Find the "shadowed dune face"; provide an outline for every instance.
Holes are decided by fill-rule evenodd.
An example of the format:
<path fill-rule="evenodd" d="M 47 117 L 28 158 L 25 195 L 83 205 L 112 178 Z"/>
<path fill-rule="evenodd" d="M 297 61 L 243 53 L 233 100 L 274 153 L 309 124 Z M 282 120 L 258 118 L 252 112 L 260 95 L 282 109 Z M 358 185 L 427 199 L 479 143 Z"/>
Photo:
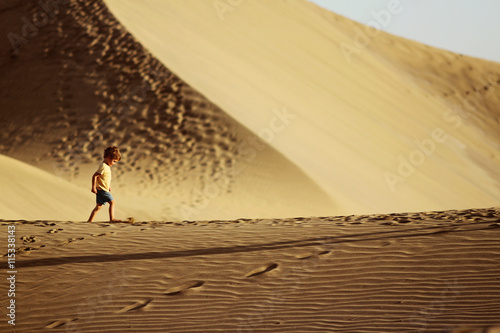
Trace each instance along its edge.
<path fill-rule="evenodd" d="M 84 187 L 90 187 L 90 177 L 102 157 L 102 150 L 111 144 L 121 147 L 123 159 L 113 170 L 113 188 L 123 211 L 141 218 L 159 219 L 166 218 L 232 218 L 250 216 L 312 215 L 331 212 L 333 206 L 328 196 L 301 171 L 284 157 L 188 85 L 159 62 L 116 21 L 102 1 L 30 1 L 7 1 L 0 4 L 0 35 L 8 37 L 1 40 L 0 119 L 0 153 L 22 160 Z M 88 206 L 93 205 L 90 194 Z"/>

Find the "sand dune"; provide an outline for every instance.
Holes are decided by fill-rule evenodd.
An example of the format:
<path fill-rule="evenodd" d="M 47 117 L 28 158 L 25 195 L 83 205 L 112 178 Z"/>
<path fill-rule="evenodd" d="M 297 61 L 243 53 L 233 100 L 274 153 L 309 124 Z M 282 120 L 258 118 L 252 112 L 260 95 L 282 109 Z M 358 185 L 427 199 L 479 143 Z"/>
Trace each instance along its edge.
<path fill-rule="evenodd" d="M 500 64 L 464 57 L 384 34 L 363 40 L 360 34 L 367 28 L 303 1 L 245 2 L 222 14 L 210 1 L 135 1 L 105 2 L 128 30 L 124 30 L 102 2 L 71 1 L 49 11 L 35 1 L 12 1 L 3 3 L 1 34 L 22 36 L 25 40 L 10 46 L 9 38 L 2 40 L 2 68 L 0 108 L 0 152 L 56 175 L 86 190 L 103 149 L 110 144 L 122 147 L 125 159 L 114 169 L 114 191 L 127 213 L 139 219 L 215 219 L 222 218 L 308 216 L 497 206 L 500 195 L 498 184 L 499 141 L 498 88 Z M 51 19 L 35 26 L 36 13 L 46 10 Z M 16 217 L 25 218 L 23 210 Z M 126 31 L 130 30 L 140 43 Z"/>
<path fill-rule="evenodd" d="M 496 209 L 434 212 L 425 213 L 312 218 L 218 221 L 109 223 L 35 222 L 3 222 L 0 237 L 6 237 L 6 224 L 15 224 L 19 240 L 17 258 L 19 285 L 17 332 L 59 331 L 74 332 L 346 332 L 473 332 L 457 328 L 500 324 L 500 287 L 498 281 L 500 266 L 500 211 Z M 6 284 L 0 284 L 2 295 Z"/>
<path fill-rule="evenodd" d="M 374 31 L 301 0 L 251 1 L 173 0 L 105 1 L 126 29 L 110 13 L 103 1 L 37 1 L 5 0 L 0 9 L 0 67 L 0 237 L 2 266 L 15 270 L 16 327 L 0 320 L 0 332 L 448 332 L 452 333 L 498 332 L 500 323 L 500 209 L 441 210 L 445 208 L 499 206 L 499 101 L 500 65 L 449 53 Z M 83 223 L 94 203 L 89 180 L 108 144 L 121 146 L 124 159 L 113 168 L 113 190 L 120 218 L 136 217 L 120 223 Z M 2 309 L 7 310 L 9 282 L 0 284 Z M 15 263 L 8 257 L 6 240 L 15 240 Z M 400 210 L 425 211 L 435 209 L 441 211 L 381 214 Z M 367 214 L 338 216 L 354 212 Z"/>
<path fill-rule="evenodd" d="M 86 189 L 90 186 L 90 178 L 102 157 L 102 152 L 108 145 L 117 145 L 122 149 L 124 160 L 114 168 L 113 188 L 118 207 L 125 207 L 136 219 L 183 219 L 293 216 L 327 214 L 334 204 L 326 193 L 290 161 L 188 85 L 154 58 L 115 20 L 102 2 L 75 1 L 43 7 L 36 1 L 11 1 L 3 4 L 1 34 L 13 38 L 2 40 L 0 118 L 0 152 L 43 169 Z M 34 23 L 40 12 L 50 16 L 50 20 Z M 24 208 L 18 212 L 17 218 L 27 218 Z M 91 196 L 81 205 L 86 207 L 94 201 Z M 87 220 L 87 213 L 78 220 Z M 47 193 L 53 195 L 49 186 Z"/>
<path fill-rule="evenodd" d="M 30 165 L 26 164 L 5 156 L 0 155 L 0 182 L 2 185 L 2 190 L 0 193 L 0 216 L 4 219 L 16 219 L 21 215 L 26 219 L 34 220 L 53 219 L 66 219 L 83 220 L 85 215 L 89 215 L 92 208 L 92 200 L 89 201 L 90 188 L 86 191 L 71 183 Z M 86 201 L 89 205 L 85 205 Z"/>
<path fill-rule="evenodd" d="M 342 214 L 465 208 L 498 205 L 499 199 L 500 125 L 499 100 L 500 64 L 457 55 L 379 32 L 329 12 L 303 0 L 291 1 L 272 1 L 260 0 L 227 2 L 207 0 L 178 1 L 174 0 L 106 0 L 113 13 L 153 54 L 190 84 L 255 133 L 268 137 L 262 130 L 268 127 L 275 110 L 286 110 L 295 117 L 269 142 L 303 170 L 327 192 L 335 203 L 330 214 Z"/>

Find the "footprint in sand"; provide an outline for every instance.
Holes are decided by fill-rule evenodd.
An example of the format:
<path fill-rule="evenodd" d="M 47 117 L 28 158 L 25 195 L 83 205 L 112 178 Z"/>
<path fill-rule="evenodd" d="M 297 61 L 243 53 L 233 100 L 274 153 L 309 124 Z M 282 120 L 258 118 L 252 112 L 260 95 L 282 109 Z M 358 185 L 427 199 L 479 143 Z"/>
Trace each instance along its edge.
<path fill-rule="evenodd" d="M 114 235 L 117 233 L 115 232 L 107 232 L 109 233 L 105 233 L 93 234 L 90 236 L 94 237 L 100 237 L 105 236 Z"/>
<path fill-rule="evenodd" d="M 139 301 L 131 305 L 125 307 L 120 310 L 115 312 L 116 313 L 124 313 L 132 311 L 140 310 L 140 309 L 144 308 L 152 302 L 153 300 L 152 298 L 148 298 L 148 299 L 141 301 Z"/>
<path fill-rule="evenodd" d="M 316 253 L 312 253 L 300 254 L 295 257 L 298 259 L 303 260 L 310 259 L 316 257 L 322 257 L 327 256 L 331 254 L 331 251 L 327 250 Z"/>
<path fill-rule="evenodd" d="M 21 239 L 24 243 L 32 243 L 36 242 L 36 236 L 22 236 Z"/>
<path fill-rule="evenodd" d="M 77 237 L 79 238 L 71 238 L 66 241 L 60 242 L 62 243 L 58 243 L 57 246 L 64 246 L 77 241 L 83 240 L 86 238 L 82 237 Z"/>
<path fill-rule="evenodd" d="M 56 228 L 58 229 L 52 229 L 48 231 L 47 232 L 47 233 L 51 233 L 51 234 L 55 233 L 59 233 L 57 232 L 64 230 L 60 228 Z"/>
<path fill-rule="evenodd" d="M 21 247 L 16 249 L 16 253 L 18 253 L 23 254 L 21 253 L 27 254 L 31 253 L 31 251 L 39 250 L 40 249 L 46 247 L 46 245 L 43 245 L 43 244 L 39 246 L 35 246 Z"/>
<path fill-rule="evenodd" d="M 308 253 L 304 254 L 300 254 L 295 257 L 296 258 L 302 260 L 309 259 L 315 256 L 315 253 Z"/>
<path fill-rule="evenodd" d="M 169 296 L 173 296 L 181 294 L 191 289 L 199 288 L 205 284 L 205 282 L 203 281 L 196 281 L 194 282 L 188 283 L 168 289 L 164 294 L 164 295 Z"/>
<path fill-rule="evenodd" d="M 56 224 L 57 223 L 49 222 L 43 222 L 35 224 L 34 225 L 34 226 L 39 227 L 55 226 Z"/>
<path fill-rule="evenodd" d="M 324 251 L 322 251 L 317 254 L 320 257 L 325 257 L 331 255 L 332 251 L 326 250 Z"/>
<path fill-rule="evenodd" d="M 41 248 L 46 247 L 46 245 L 39 245 L 41 246 L 36 246 L 30 247 L 20 248 L 20 250 L 24 251 L 28 251 L 37 250 Z"/>
<path fill-rule="evenodd" d="M 51 329 L 53 328 L 57 328 L 65 325 L 71 322 L 78 320 L 77 318 L 73 319 L 68 319 L 58 320 L 51 323 L 45 326 L 45 328 Z"/>
<path fill-rule="evenodd" d="M 277 268 L 279 265 L 275 263 L 273 263 L 266 266 L 263 266 L 253 270 L 246 274 L 247 279 L 248 278 L 262 275 L 263 274 L 267 273 Z"/>
<path fill-rule="evenodd" d="M 404 224 L 413 222 L 411 220 L 411 219 L 404 217 L 396 217 L 395 219 L 394 217 L 394 222 L 395 220 L 397 224 Z"/>

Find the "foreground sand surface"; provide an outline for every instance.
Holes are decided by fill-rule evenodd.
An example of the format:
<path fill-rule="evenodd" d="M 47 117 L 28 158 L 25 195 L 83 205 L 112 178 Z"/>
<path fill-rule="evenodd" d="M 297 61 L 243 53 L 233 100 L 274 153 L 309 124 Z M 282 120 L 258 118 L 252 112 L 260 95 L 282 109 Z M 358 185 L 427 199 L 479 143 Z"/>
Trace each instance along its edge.
<path fill-rule="evenodd" d="M 459 332 L 458 327 L 500 324 L 500 209 L 475 210 L 401 214 L 310 218 L 183 222 L 83 223 L 52 221 L 2 221 L 0 237 L 5 238 L 8 225 L 16 225 L 17 245 L 18 311 L 16 332 L 355 332 Z M 6 332 L 6 322 L 1 321 L 2 332 Z M 1 284 L 1 294 L 5 293 L 5 284 Z"/>

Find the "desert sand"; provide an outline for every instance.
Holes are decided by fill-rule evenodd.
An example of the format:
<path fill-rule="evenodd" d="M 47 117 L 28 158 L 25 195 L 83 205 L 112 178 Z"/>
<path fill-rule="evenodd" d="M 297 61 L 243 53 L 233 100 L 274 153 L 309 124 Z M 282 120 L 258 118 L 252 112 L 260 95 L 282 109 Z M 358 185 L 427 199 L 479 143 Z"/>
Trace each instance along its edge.
<path fill-rule="evenodd" d="M 14 274 L 3 268 L 3 276 L 15 275 L 16 326 L 8 324 L 6 315 L 0 323 L 0 332 L 498 332 L 500 323 L 500 210 L 500 133 L 500 64 L 458 55 L 376 31 L 301 0 L 246 1 L 178 0 L 35 1 L 5 0 L 0 8 L 0 59 L 0 251 L 3 267 L 13 263 Z M 89 180 L 102 159 L 102 151 L 111 144 L 121 147 L 123 158 L 113 169 L 112 193 L 117 203 L 116 216 L 127 222 L 109 223 L 104 208 L 93 223 L 84 223 L 95 203 Z M 0 287 L 2 309 L 8 314 L 10 284 L 4 280 Z M 8 236 L 15 226 L 15 263 L 8 256 Z"/>
<path fill-rule="evenodd" d="M 6 225 L 15 225 L 19 241 L 16 259 L 18 286 L 16 332 L 470 332 L 458 328 L 500 324 L 500 310 L 500 209 L 483 209 L 409 214 L 277 219 L 253 219 L 210 221 L 107 223 L 79 223 L 55 221 L 3 221 L 1 238 L 6 239 Z M 4 296 L 6 284 L 0 286 Z"/>

